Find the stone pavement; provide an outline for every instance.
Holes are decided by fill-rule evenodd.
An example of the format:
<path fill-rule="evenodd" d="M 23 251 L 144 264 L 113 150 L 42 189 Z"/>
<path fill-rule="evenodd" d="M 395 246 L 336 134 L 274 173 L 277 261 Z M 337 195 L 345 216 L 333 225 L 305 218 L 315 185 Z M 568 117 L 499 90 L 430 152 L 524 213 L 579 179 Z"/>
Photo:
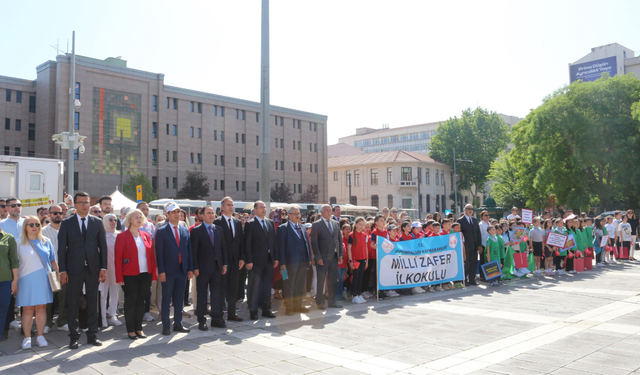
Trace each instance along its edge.
<path fill-rule="evenodd" d="M 1 346 L 8 354 L 0 358 L 0 375 L 66 373 L 79 375 L 144 373 L 148 375 L 255 374 L 417 374 L 627 374 L 640 371 L 640 263 L 625 263 L 574 275 L 533 278 L 508 282 L 506 286 L 491 289 L 483 286 L 444 292 L 399 297 L 358 306 L 345 302 L 345 309 L 320 311 L 315 308 L 307 315 L 285 316 L 282 308 L 277 319 L 228 323 L 228 330 L 212 329 L 207 332 L 198 331 L 196 322 L 192 317 L 184 322 L 193 329 L 191 333 L 161 336 L 159 322 L 146 323 L 147 340 L 126 340 L 124 327 L 110 327 L 98 335 L 106 343 L 99 349 L 83 345 L 76 351 L 67 350 L 68 338 L 64 332 L 53 331 L 46 335 L 50 347 L 19 351 L 21 340 L 15 330 Z M 240 316 L 247 317 L 246 303 Z"/>

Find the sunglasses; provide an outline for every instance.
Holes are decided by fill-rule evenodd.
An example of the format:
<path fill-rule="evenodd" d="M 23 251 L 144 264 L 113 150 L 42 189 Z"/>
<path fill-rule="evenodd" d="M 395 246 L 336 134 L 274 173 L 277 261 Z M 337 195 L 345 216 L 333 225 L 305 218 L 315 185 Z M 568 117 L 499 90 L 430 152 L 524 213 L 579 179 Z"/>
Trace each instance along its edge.
<path fill-rule="evenodd" d="M 49 212 L 50 215 L 62 215 L 62 212 Z"/>
<path fill-rule="evenodd" d="M 99 210 L 93 210 L 95 211 L 92 211 L 90 212 L 95 214 L 98 213 L 98 214 L 102 212 Z"/>
<path fill-rule="evenodd" d="M 109 222 L 117 222 L 117 220 L 112 218 L 111 219 L 110 217 Z"/>
<path fill-rule="evenodd" d="M 26 225 L 32 228 L 35 226 L 36 228 L 40 227 L 40 224 L 38 223 L 30 223 Z"/>
<path fill-rule="evenodd" d="M 4 205 L 0 205 L 0 208 L 4 208 L 2 209 L 6 208 L 6 204 Z"/>
<path fill-rule="evenodd" d="M 15 208 L 17 205 L 17 207 L 21 207 L 23 205 L 20 203 L 16 204 L 11 204 L 10 206 L 11 208 Z"/>
<path fill-rule="evenodd" d="M 397 213 L 399 211 L 391 211 L 391 213 Z"/>

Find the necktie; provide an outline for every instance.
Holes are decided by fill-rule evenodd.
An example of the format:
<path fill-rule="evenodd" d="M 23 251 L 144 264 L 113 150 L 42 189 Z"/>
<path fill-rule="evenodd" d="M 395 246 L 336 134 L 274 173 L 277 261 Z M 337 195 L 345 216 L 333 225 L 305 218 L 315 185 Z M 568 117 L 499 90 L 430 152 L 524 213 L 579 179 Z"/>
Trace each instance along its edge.
<path fill-rule="evenodd" d="M 297 225 L 296 224 L 295 229 L 298 235 L 301 239 L 303 238 L 302 233 L 299 226 Z"/>
<path fill-rule="evenodd" d="M 85 223 L 86 218 L 81 218 L 82 223 L 81 225 L 81 229 L 82 227 L 81 233 L 84 239 L 86 240 L 86 236 L 87 232 L 86 228 Z"/>
<path fill-rule="evenodd" d="M 179 253 L 179 262 L 182 263 L 182 257 L 180 251 L 180 244 L 179 235 L 177 230 L 177 226 L 173 226 L 174 230 L 176 241 L 178 247 Z"/>
<path fill-rule="evenodd" d="M 214 243 L 213 226 L 211 225 L 208 226 L 209 232 L 209 236 L 212 243 L 212 244 L 216 244 Z"/>
<path fill-rule="evenodd" d="M 326 220 L 326 223 L 328 227 L 331 234 L 332 236 L 333 234 L 333 226 L 331 224 L 330 220 Z"/>
<path fill-rule="evenodd" d="M 230 231 L 231 229 L 232 235 L 232 239 L 234 236 L 234 232 L 231 219 L 228 219 L 229 227 Z"/>
<path fill-rule="evenodd" d="M 268 230 L 266 224 L 264 220 L 261 220 L 262 226 L 266 234 L 268 235 Z"/>

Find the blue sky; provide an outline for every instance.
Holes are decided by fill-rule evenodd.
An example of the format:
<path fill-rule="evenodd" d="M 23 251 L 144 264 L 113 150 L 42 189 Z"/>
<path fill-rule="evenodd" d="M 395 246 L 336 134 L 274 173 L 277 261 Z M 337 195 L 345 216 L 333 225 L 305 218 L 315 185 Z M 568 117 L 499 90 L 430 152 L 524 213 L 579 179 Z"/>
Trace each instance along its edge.
<path fill-rule="evenodd" d="M 384 122 L 393 127 L 437 121 L 460 114 L 464 108 L 479 106 L 501 113 L 523 117 L 547 95 L 568 83 L 568 64 L 588 54 L 591 48 L 615 42 L 640 53 L 640 1 L 349 1 L 311 1 L 271 0 L 271 104 L 328 115 L 329 119 L 329 143 L 335 143 L 339 137 L 354 133 L 357 127 L 380 127 Z M 63 1 L 3 1 L 3 14 L 0 18 L 0 75 L 34 79 L 36 65 L 55 58 L 54 44 L 59 40 L 64 51 L 74 29 L 78 54 L 99 58 L 122 56 L 132 68 L 165 74 L 165 84 L 251 100 L 259 101 L 260 53 L 260 0 L 210 1 Z"/>

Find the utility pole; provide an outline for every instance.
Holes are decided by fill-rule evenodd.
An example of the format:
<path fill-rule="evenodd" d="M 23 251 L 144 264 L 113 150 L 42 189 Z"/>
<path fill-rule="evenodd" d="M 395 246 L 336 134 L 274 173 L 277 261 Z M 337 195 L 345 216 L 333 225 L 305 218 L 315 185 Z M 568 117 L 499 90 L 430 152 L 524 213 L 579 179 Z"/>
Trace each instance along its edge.
<path fill-rule="evenodd" d="M 124 190 L 123 187 L 123 167 L 124 165 L 123 160 L 124 156 L 123 149 L 123 130 L 120 130 L 120 189 Z"/>
<path fill-rule="evenodd" d="M 455 218 L 458 213 L 458 209 L 457 182 L 456 163 L 455 148 L 454 146 L 453 150 L 453 154 L 454 172 L 454 188 L 455 192 L 454 217 Z"/>
<path fill-rule="evenodd" d="M 270 169 L 271 164 L 270 155 L 270 132 L 269 128 L 270 120 L 270 80 L 269 35 L 269 0 L 262 0 L 261 45 L 261 135 L 262 141 L 260 145 L 261 173 L 260 199 L 266 204 L 267 214 L 270 210 L 270 192 L 271 188 Z"/>
<path fill-rule="evenodd" d="M 348 172 L 347 170 L 347 175 L 349 191 L 348 204 L 351 204 L 351 200 L 352 192 L 351 188 L 352 186 L 352 173 L 350 169 Z"/>
<path fill-rule="evenodd" d="M 69 134 L 74 136 L 75 128 L 74 130 L 75 107 L 75 31 L 72 32 L 72 53 L 70 63 L 70 69 L 69 108 Z M 67 165 L 68 181 L 67 189 L 73 197 L 75 192 L 74 189 L 74 151 L 73 140 L 69 138 L 68 161 Z"/>

